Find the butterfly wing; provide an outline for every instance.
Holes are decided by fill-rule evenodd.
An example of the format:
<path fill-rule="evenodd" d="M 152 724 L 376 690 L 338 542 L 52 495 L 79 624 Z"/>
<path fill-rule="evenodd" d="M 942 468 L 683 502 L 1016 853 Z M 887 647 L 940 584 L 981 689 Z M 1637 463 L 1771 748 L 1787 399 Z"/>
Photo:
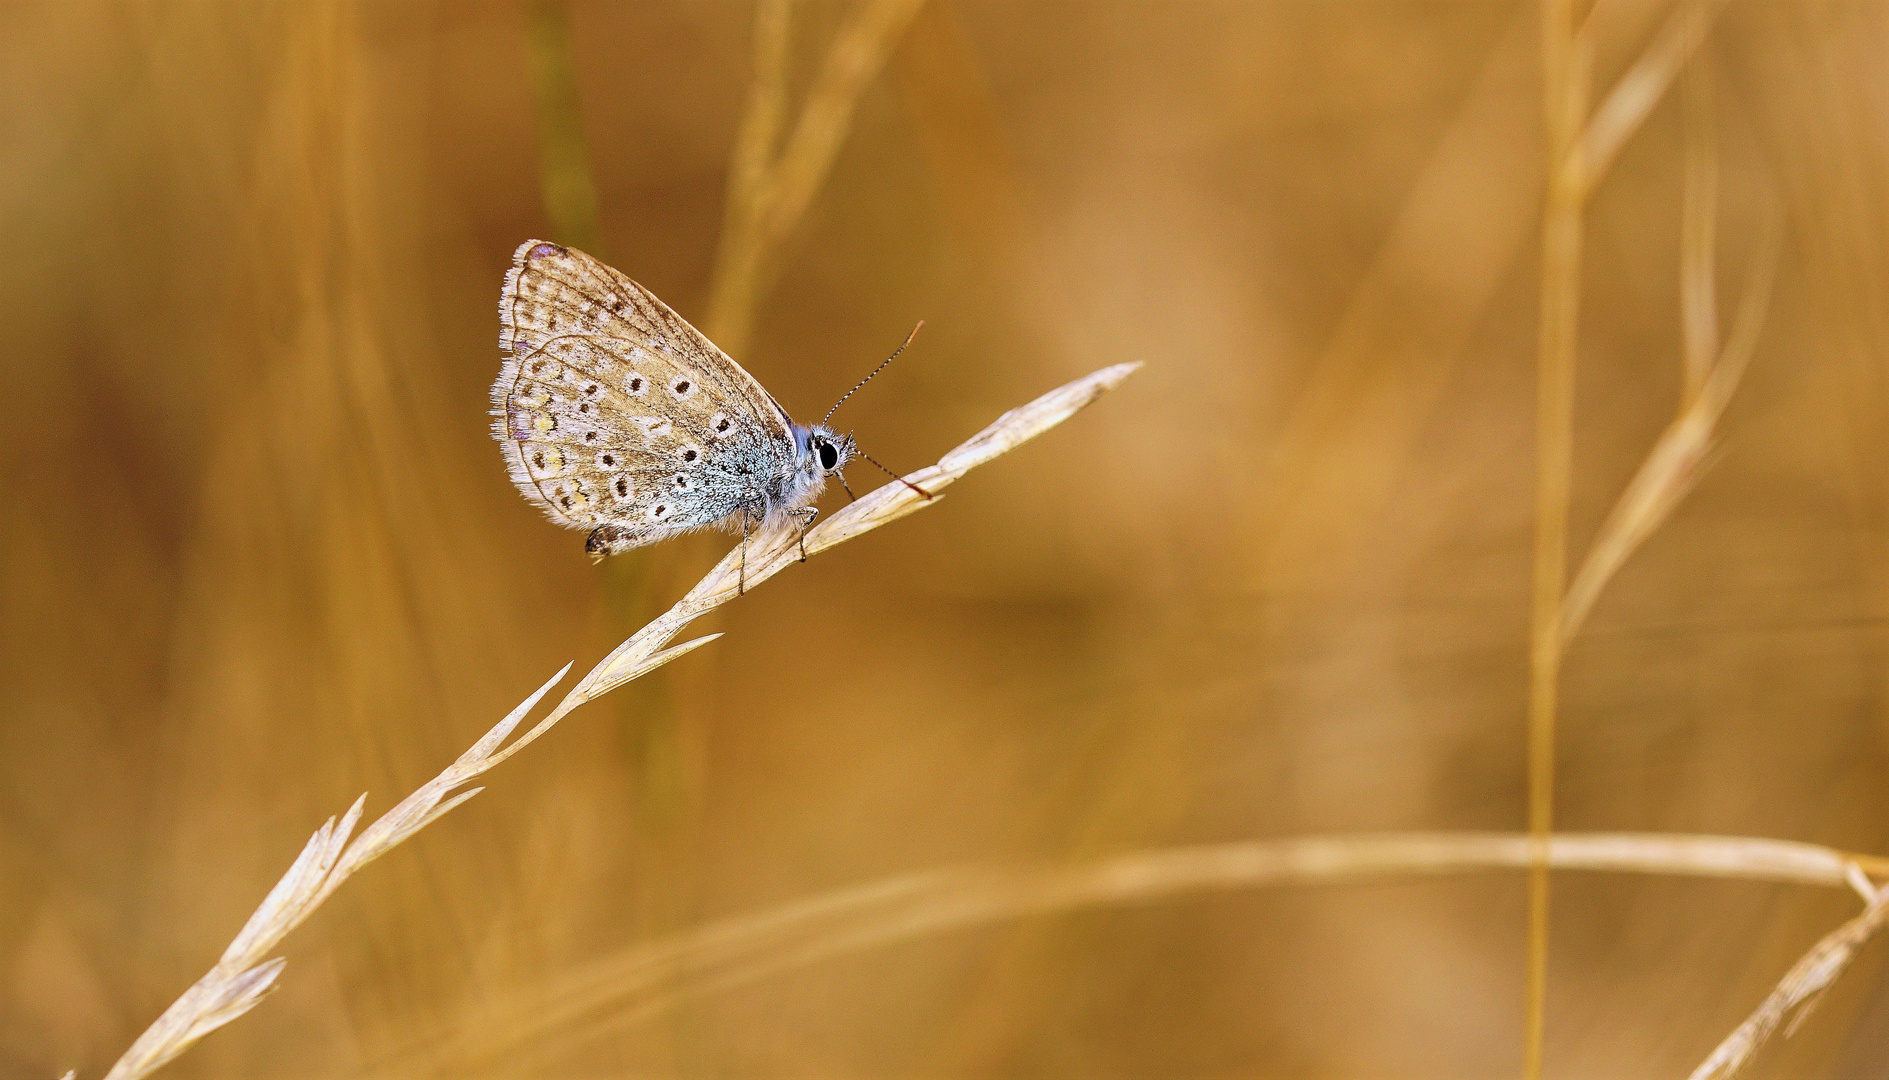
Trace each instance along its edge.
<path fill-rule="evenodd" d="M 493 390 L 495 429 L 516 486 L 558 524 L 573 528 L 617 527 L 615 550 L 649 543 L 685 530 L 714 524 L 758 503 L 761 491 L 794 466 L 791 419 L 756 380 L 656 297 L 626 276 L 577 250 L 532 240 L 519 247 L 501 295 L 501 346 L 507 356 Z"/>

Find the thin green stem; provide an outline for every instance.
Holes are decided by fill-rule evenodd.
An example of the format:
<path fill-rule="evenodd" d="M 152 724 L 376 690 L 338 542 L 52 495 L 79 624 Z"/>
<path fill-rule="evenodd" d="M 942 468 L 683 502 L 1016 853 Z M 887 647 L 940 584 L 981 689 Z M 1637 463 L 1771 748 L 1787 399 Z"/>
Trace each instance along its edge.
<path fill-rule="evenodd" d="M 599 201 L 581 123 L 568 0 L 528 0 L 527 50 L 538 129 L 542 198 L 554 240 L 603 258 Z"/>

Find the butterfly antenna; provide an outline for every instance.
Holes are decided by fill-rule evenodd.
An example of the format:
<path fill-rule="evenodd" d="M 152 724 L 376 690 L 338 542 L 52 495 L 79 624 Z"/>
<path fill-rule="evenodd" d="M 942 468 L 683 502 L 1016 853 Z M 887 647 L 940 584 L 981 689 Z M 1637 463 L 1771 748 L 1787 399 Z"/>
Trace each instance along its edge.
<path fill-rule="evenodd" d="M 920 320 L 904 342 L 884 361 L 843 396 L 839 400 L 822 419 L 821 424 L 824 425 L 843 403 L 889 365 L 910 344 L 924 324 L 923 320 Z"/>
<path fill-rule="evenodd" d="M 867 454 L 855 447 L 855 451 L 868 461 L 890 476 L 902 483 L 928 501 L 934 497 L 931 493 L 889 469 Z"/>

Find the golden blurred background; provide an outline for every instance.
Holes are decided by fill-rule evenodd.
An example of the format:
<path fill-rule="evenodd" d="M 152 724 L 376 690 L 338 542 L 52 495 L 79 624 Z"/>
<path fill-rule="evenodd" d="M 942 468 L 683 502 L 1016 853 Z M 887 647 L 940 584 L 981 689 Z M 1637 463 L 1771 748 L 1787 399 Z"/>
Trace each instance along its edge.
<path fill-rule="evenodd" d="M 436 773 L 561 664 L 588 665 L 684 591 L 733 541 L 715 533 L 592 565 L 511 488 L 487 428 L 502 272 L 527 237 L 580 243 L 706 326 L 803 421 L 815 418 L 924 319 L 917 344 L 835 418 L 882 462 L 914 470 L 1012 406 L 1107 363 L 1147 361 L 1120 390 L 913 518 L 788 571 L 709 620 L 727 637 L 591 707 L 485 779 L 489 790 L 352 880 L 288 943 L 280 991 L 168 1067 L 169 1077 L 1505 1077 L 1522 1062 L 1525 878 L 1512 871 L 1240 891 L 983 923 L 797 958 L 725 987 L 666 974 L 651 1001 L 522 1034 L 568 973 L 709 924 L 941 867 L 1061 863 L 1184 844 L 1337 832 L 1523 829 L 1544 153 L 1541 18 L 1532 0 L 927 1 L 899 18 L 855 99 L 831 165 L 741 304 L 711 314 L 733 157 L 754 78 L 757 9 L 747 2 L 87 0 L 0 8 L 0 228 L 18 258 L 0 271 L 11 423 L 0 504 L 0 1077 L 97 1076 L 216 957 L 316 826 L 365 790 L 375 814 Z M 1565 658 L 1559 733 L 1557 827 L 1752 835 L 1885 852 L 1885 357 L 1889 327 L 1889 6 L 1860 0 L 1733 0 L 1716 16 L 1685 77 L 1639 125 L 1586 206 L 1569 542 L 1576 563 L 1684 396 L 1680 257 L 1689 147 L 1706 146 L 1717 188 L 1709 223 L 1725 327 L 1772 249 L 1776 285 L 1708 472 L 1611 581 Z M 1856 901 L 1804 886 L 1571 872 L 1555 876 L 1545 1056 L 1549 1076 L 1683 1076 Z M 1755 1076 L 1889 1075 L 1889 994 L 1877 945 Z M 1676 0 L 1603 0 L 1587 19 L 1597 101 L 1659 37 Z M 786 125 L 868 0 L 805 0 L 789 8 Z M 517 1041 L 488 1060 L 435 1055 L 469 1028 Z"/>

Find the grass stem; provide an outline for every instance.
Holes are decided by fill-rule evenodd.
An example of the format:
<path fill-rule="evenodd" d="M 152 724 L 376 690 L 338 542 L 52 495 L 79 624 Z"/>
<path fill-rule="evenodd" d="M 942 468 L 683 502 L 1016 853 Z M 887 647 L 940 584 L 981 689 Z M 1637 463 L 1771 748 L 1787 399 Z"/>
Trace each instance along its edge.
<path fill-rule="evenodd" d="M 779 246 L 800 223 L 826 179 L 850 129 L 860 96 L 880 70 L 924 0 L 863 0 L 838 31 L 808 91 L 797 118 L 777 156 L 772 151 L 785 112 L 786 76 L 791 9 L 788 0 L 764 0 L 757 15 L 755 79 L 735 151 L 724 227 L 704 328 L 725 352 L 740 358 L 749 343 L 757 307 L 777 274 Z"/>
<path fill-rule="evenodd" d="M 1587 107 L 1589 58 L 1587 39 L 1577 34 L 1573 0 L 1543 0 L 1544 90 L 1550 166 L 1544 212 L 1538 360 L 1536 494 L 1528 720 L 1528 828 L 1535 854 L 1528 872 L 1527 956 L 1523 1077 L 1538 1080 L 1542 1073 L 1547 978 L 1550 889 L 1549 837 L 1553 826 L 1555 731 L 1562 650 L 1561 615 L 1566 569 L 1566 535 L 1571 477 L 1573 396 L 1582 247 L 1583 189 L 1579 182 L 1579 138 Z"/>
<path fill-rule="evenodd" d="M 681 601 L 621 644 L 585 675 L 542 720 L 508 745 L 505 740 L 570 669 L 568 664 L 441 772 L 354 837 L 364 806 L 364 794 L 344 815 L 321 826 L 210 971 L 175 1001 L 112 1067 L 105 1080 L 138 1080 L 175 1058 L 208 1033 L 246 1013 L 273 989 L 286 961 L 266 955 L 310 915 L 351 875 L 482 790 L 465 786 L 541 737 L 573 710 L 721 636 L 713 633 L 672 647 L 667 644 L 689 624 L 799 561 L 802 549 L 794 524 L 781 522 L 751 537 L 744 561 L 741 549 L 732 550 Z M 934 494 L 970 471 L 1056 426 L 1118 384 L 1141 365 L 1129 362 L 1102 369 L 1009 412 L 928 468 L 874 490 L 805 533 L 804 552 L 809 557 L 937 502 L 913 493 L 913 483 Z"/>
<path fill-rule="evenodd" d="M 1143 905 L 1223 891 L 1365 882 L 1532 868 L 1540 852 L 1534 838 L 1524 833 L 1404 833 L 1301 837 L 1143 850 L 1074 864 L 947 868 L 873 881 L 750 914 L 731 917 L 619 951 L 485 1004 L 479 1012 L 390 1054 L 365 1073 L 367 1080 L 431 1073 L 447 1075 L 476 1071 L 551 1035 L 571 1042 L 621 1032 L 687 1000 L 865 950 L 996 922 L 1112 906 Z M 1849 889 L 1859 871 L 1889 876 L 1889 860 L 1798 842 L 1742 837 L 1631 833 L 1555 834 L 1547 845 L 1548 863 L 1558 871 L 1634 873 L 1759 881 Z"/>

